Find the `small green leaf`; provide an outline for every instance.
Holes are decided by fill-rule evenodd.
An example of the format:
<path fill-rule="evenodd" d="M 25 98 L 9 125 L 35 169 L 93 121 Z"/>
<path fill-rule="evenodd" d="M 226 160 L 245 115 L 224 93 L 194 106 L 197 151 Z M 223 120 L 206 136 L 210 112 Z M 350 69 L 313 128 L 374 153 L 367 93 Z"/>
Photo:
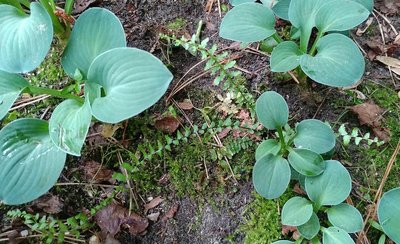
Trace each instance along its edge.
<path fill-rule="evenodd" d="M 291 149 L 288 156 L 288 160 L 291 166 L 298 172 L 303 175 L 308 176 L 315 176 L 320 175 L 323 171 L 324 173 L 325 166 L 325 162 L 322 157 L 318 154 L 314 152 L 307 149 Z"/>
<path fill-rule="evenodd" d="M 397 243 L 400 243 L 400 212 L 400 188 L 395 188 L 383 194 L 383 195 L 378 205 L 378 209 L 377 211 L 379 222 L 386 235 L 390 237 L 394 241 Z"/>
<path fill-rule="evenodd" d="M 334 31 L 345 31 L 351 29 L 356 26 L 363 22 L 369 15 L 369 11 L 362 5 L 356 2 L 348 0 L 337 0 L 326 2 L 318 11 L 315 21 L 317 27 L 319 31 L 324 33 Z"/>
<path fill-rule="evenodd" d="M 88 101 L 83 104 L 74 100 L 70 99 L 66 100 L 57 106 L 52 115 L 50 119 L 49 124 L 50 136 L 55 145 L 65 152 L 72 155 L 80 156 L 81 149 L 85 141 L 86 136 L 88 132 L 92 116 L 91 114 L 90 105 Z"/>
<path fill-rule="evenodd" d="M 339 244 L 337 243 L 344 244 L 354 244 L 354 242 L 350 235 L 343 230 L 339 228 L 335 227 L 328 227 L 330 228 L 325 228 L 322 230 L 323 234 L 323 243 L 326 244 Z"/>
<path fill-rule="evenodd" d="M 343 87 L 352 85 L 360 80 L 364 72 L 365 66 L 365 62 L 361 52 L 353 41 L 349 38 L 341 34 L 333 33 L 334 34 L 329 34 L 323 37 L 318 41 L 317 46 L 318 53 L 314 57 L 307 54 L 304 54 L 300 59 L 300 64 L 302 69 L 310 78 L 319 83 L 330 86 L 337 87 Z"/>
<path fill-rule="evenodd" d="M 279 152 L 281 148 L 280 149 L 280 145 L 276 140 L 272 139 L 267 139 L 269 140 L 265 140 L 257 147 L 255 156 L 257 161 L 262 157 L 268 154 L 270 154 L 277 155 Z"/>
<path fill-rule="evenodd" d="M 289 183 L 290 179 L 290 167 L 286 159 L 279 156 L 275 156 L 271 154 L 267 154 L 259 159 L 254 166 L 252 175 L 253 181 L 254 186 L 257 192 L 262 196 L 268 199 L 273 199 L 277 198 L 282 195 L 285 191 Z"/>
<path fill-rule="evenodd" d="M 273 130 L 279 128 L 283 126 L 287 123 L 289 114 L 288 106 L 286 102 L 283 97 L 279 94 L 273 91 L 267 91 L 258 98 L 256 102 L 256 113 L 259 121 L 268 129 Z"/>
<path fill-rule="evenodd" d="M 53 37 L 53 28 L 51 18 L 44 8 L 38 3 L 34 2 L 30 4 L 30 15 L 25 14 L 24 12 L 12 6 L 4 4 L 0 5 L 0 14 L 0 70 L 6 71 L 12 73 L 25 73 L 33 70 L 40 65 L 48 53 Z"/>
<path fill-rule="evenodd" d="M 134 116 L 140 113 L 158 101 L 166 91 L 173 77 L 169 70 L 165 67 L 161 61 L 151 54 L 145 51 L 134 48 L 115 48 L 100 55 L 94 60 L 88 71 L 88 80 L 86 83 L 96 88 L 93 90 L 84 90 L 92 95 L 91 102 L 92 114 L 101 121 L 109 123 L 117 123 Z M 99 87 L 104 88 L 105 96 L 100 96 Z"/>
<path fill-rule="evenodd" d="M 296 227 L 301 235 L 307 239 L 310 240 L 315 237 L 318 233 L 320 229 L 320 225 L 319 220 L 316 214 L 313 211 L 311 218 L 304 224 Z"/>
<path fill-rule="evenodd" d="M 294 197 L 290 199 L 284 204 L 284 205 L 282 209 L 282 224 L 292 226 L 299 226 L 305 224 L 311 217 L 313 213 L 313 207 L 311 202 L 306 199 L 302 197 Z"/>
<path fill-rule="evenodd" d="M 361 230 L 363 226 L 363 219 L 359 211 L 354 207 L 350 205 L 345 203 L 341 203 L 341 204 L 334 206 L 333 206 L 327 210 L 328 219 L 331 224 L 336 227 L 340 228 L 344 230 L 348 233 L 355 233 Z"/>
<path fill-rule="evenodd" d="M 314 177 L 306 177 L 305 183 L 305 187 L 307 194 L 311 200 L 320 206 L 325 205 L 338 205 L 346 199 L 350 193 L 351 189 L 351 178 L 349 173 L 343 165 L 339 161 L 331 160 L 326 161 L 326 167 L 324 173 L 318 176 Z"/>
<path fill-rule="evenodd" d="M 318 120 L 314 119 L 308 119 L 300 122 L 296 127 L 296 135 L 294 139 L 294 143 L 297 148 L 303 148 L 308 149 L 319 154 L 325 153 L 333 149 L 336 142 L 336 138 L 333 131 L 330 126 Z"/>
<path fill-rule="evenodd" d="M 295 43 L 291 41 L 286 41 L 277 45 L 273 50 L 271 54 L 270 64 L 271 66 L 271 71 L 276 72 L 286 72 L 292 70 L 300 65 L 300 57 L 302 53 L 296 43 Z"/>
<path fill-rule="evenodd" d="M 15 74 L 8 73 L 0 70 L 0 120 L 4 118 L 4 117 L 8 112 L 8 111 L 12 106 L 15 101 L 18 97 L 22 90 L 28 86 L 29 86 L 29 84 L 22 76 Z"/>
<path fill-rule="evenodd" d="M 106 9 L 100 8 L 90 8 L 90 9 L 81 14 L 75 23 L 66 48 L 62 56 L 62 65 L 67 74 L 73 79 L 77 68 L 86 80 L 88 71 L 91 64 L 96 57 L 108 50 L 119 47 L 125 47 L 126 43 L 124 30 L 118 18 L 113 13 Z"/>
<path fill-rule="evenodd" d="M 275 18 L 273 12 L 267 7 L 257 3 L 244 3 L 235 7 L 226 14 L 221 23 L 220 30 L 220 36 L 225 39 L 242 42 L 255 42 L 260 41 L 267 38 L 275 33 Z"/>
<path fill-rule="evenodd" d="M 50 139 L 48 125 L 46 121 L 35 119 L 20 119 L 7 124 L 0 132 L 0 200 L 6 204 L 13 205 L 22 204 L 34 200 L 48 191 L 56 182 L 64 166 L 66 154 L 57 148 Z"/>

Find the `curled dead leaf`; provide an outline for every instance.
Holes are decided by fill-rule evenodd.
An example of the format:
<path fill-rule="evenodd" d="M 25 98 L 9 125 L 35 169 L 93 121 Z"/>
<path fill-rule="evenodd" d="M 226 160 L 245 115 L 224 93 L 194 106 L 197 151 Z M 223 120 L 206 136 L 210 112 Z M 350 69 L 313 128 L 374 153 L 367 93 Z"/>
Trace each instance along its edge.
<path fill-rule="evenodd" d="M 377 105 L 372 102 L 373 101 L 368 101 L 368 102 L 353 106 L 350 110 L 357 114 L 359 120 L 361 125 L 367 125 L 371 127 L 380 127 L 381 125 L 382 115 L 384 111 L 384 110 Z"/>
<path fill-rule="evenodd" d="M 147 214 L 148 210 L 152 209 L 156 207 L 165 200 L 163 199 L 159 196 L 155 198 L 148 203 L 144 205 L 144 214 Z"/>
<path fill-rule="evenodd" d="M 61 212 L 64 206 L 62 199 L 57 196 L 55 196 L 51 194 L 47 194 L 34 201 L 34 205 L 38 208 L 41 209 L 45 212 L 51 214 L 56 214 Z"/>
<path fill-rule="evenodd" d="M 194 107 L 190 99 L 186 99 L 181 102 L 178 102 L 178 106 L 183 110 L 190 110 L 194 108 Z"/>
<path fill-rule="evenodd" d="M 168 211 L 161 219 L 162 222 L 164 222 L 174 217 L 179 208 L 179 204 L 178 203 L 174 203 L 174 204 Z"/>
<path fill-rule="evenodd" d="M 159 130 L 166 133 L 173 134 L 178 128 L 180 124 L 179 120 L 176 118 L 172 116 L 166 116 L 164 117 L 156 120 L 155 123 L 155 127 Z"/>
<path fill-rule="evenodd" d="M 84 173 L 85 177 L 88 181 L 95 182 L 109 181 L 112 177 L 113 171 L 104 167 L 99 163 L 94 161 L 89 161 L 85 163 L 84 168 Z"/>

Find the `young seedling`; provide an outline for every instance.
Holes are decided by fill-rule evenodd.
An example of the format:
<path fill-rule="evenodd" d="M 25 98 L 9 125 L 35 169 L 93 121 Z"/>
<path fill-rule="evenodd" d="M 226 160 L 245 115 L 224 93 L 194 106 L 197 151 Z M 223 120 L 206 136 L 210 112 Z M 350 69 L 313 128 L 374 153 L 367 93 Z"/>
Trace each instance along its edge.
<path fill-rule="evenodd" d="M 312 119 L 304 120 L 297 124 L 295 130 L 291 129 L 289 125 L 287 125 L 289 113 L 287 104 L 283 97 L 277 93 L 272 91 L 268 91 L 261 95 L 256 102 L 256 111 L 258 119 L 268 130 L 277 130 L 277 139 L 267 139 L 260 144 L 256 151 L 256 162 L 253 171 L 253 183 L 258 193 L 268 199 L 276 198 L 283 194 L 292 178 L 300 180 L 304 180 L 306 176 L 317 176 L 323 173 L 327 163 L 321 155 L 330 152 L 334 148 L 336 141 L 334 133 L 330 126 L 318 120 Z"/>
<path fill-rule="evenodd" d="M 148 52 L 134 48 L 126 47 L 125 33 L 119 19 L 110 11 L 100 8 L 92 8 L 83 13 L 75 23 L 68 43 L 62 55 L 62 65 L 66 73 L 77 82 L 74 87 L 84 83 L 84 97 L 69 93 L 69 87 L 62 91 L 33 86 L 19 74 L 32 71 L 41 63 L 49 50 L 52 39 L 52 25 L 50 17 L 39 3 L 31 3 L 31 16 L 28 18 L 16 8 L 8 5 L 0 5 L 0 120 L 4 117 L 21 92 L 35 94 L 47 94 L 66 99 L 56 107 L 49 121 L 29 118 L 18 119 L 6 125 L 0 132 L 0 201 L 6 204 L 20 204 L 33 200 L 48 191 L 55 183 L 64 167 L 67 154 L 79 156 L 82 148 L 93 116 L 100 121 L 108 123 L 118 123 L 140 113 L 158 101 L 165 92 L 173 77 L 169 70 L 163 65 L 161 61 Z"/>
<path fill-rule="evenodd" d="M 350 29 L 360 24 L 368 17 L 373 5 L 373 0 L 282 0 L 278 1 L 262 0 L 262 4 L 254 3 L 256 1 L 231 0 L 236 6 L 225 15 L 220 27 L 220 37 L 227 39 L 247 43 L 263 41 L 272 36 L 278 44 L 271 53 L 270 65 L 273 72 L 287 72 L 296 68 L 300 77 L 304 73 L 313 80 L 322 84 L 335 87 L 341 87 L 353 85 L 360 80 L 364 72 L 365 64 L 362 54 L 356 44 L 347 36 L 339 33 Z M 284 41 L 278 36 L 275 27 L 275 16 L 288 21 L 292 24 L 292 40 Z M 310 46 L 313 28 L 318 31 L 314 41 Z"/>

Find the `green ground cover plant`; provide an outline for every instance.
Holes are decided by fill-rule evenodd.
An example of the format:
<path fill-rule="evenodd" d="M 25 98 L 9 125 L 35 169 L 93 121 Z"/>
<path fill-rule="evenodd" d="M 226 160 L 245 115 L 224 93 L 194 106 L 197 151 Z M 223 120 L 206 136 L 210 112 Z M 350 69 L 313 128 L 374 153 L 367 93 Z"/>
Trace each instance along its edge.
<path fill-rule="evenodd" d="M 8 124 L 0 130 L 0 200 L 6 204 L 20 204 L 33 200 L 48 191 L 57 180 L 64 166 L 67 154 L 79 156 L 85 140 L 92 118 L 108 123 L 117 123 L 137 115 L 158 101 L 165 92 L 172 79 L 172 74 L 155 56 L 143 50 L 127 47 L 123 28 L 118 18 L 110 11 L 100 8 L 92 8 L 82 13 L 75 23 L 62 57 L 62 65 L 66 74 L 76 82 L 62 90 L 33 86 L 21 75 L 32 71 L 42 62 L 50 48 L 53 37 L 53 28 L 50 16 L 39 3 L 30 3 L 30 14 L 26 14 L 19 8 L 9 5 L 0 4 L 0 35 L 1 39 L 0 64 L 0 120 L 4 117 L 20 93 L 41 94 L 48 94 L 65 100 L 56 107 L 49 121 L 31 118 L 18 119 Z M 79 95 L 84 84 L 84 96 Z"/>
<path fill-rule="evenodd" d="M 322 0 L 315 1 L 307 0 L 289 0 L 273 1 L 263 0 L 261 4 L 248 0 L 231 1 L 236 6 L 225 15 L 220 26 L 220 36 L 226 39 L 246 43 L 259 42 L 273 37 L 276 45 L 272 50 L 270 63 L 272 72 L 286 72 L 296 69 L 300 78 L 305 74 L 313 80 L 322 84 L 335 87 L 350 86 L 360 80 L 364 72 L 365 64 L 362 54 L 357 46 L 349 37 L 340 33 L 348 30 L 360 24 L 368 17 L 373 5 L 373 0 L 332 0 L 328 1 Z M 292 26 L 291 34 L 291 40 L 284 41 L 280 38 L 275 29 L 275 16 L 290 22 Z M 317 34 L 312 44 L 309 43 L 313 38 L 313 28 L 317 28 Z"/>

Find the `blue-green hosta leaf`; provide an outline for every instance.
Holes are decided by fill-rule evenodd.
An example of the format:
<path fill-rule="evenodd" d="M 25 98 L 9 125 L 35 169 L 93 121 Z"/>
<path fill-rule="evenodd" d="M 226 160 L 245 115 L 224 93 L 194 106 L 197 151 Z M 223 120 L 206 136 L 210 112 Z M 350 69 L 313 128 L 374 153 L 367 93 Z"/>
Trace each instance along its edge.
<path fill-rule="evenodd" d="M 274 34 L 275 32 L 274 25 L 275 27 L 275 18 L 273 12 L 267 7 L 257 3 L 245 3 L 239 5 L 235 7 L 226 14 L 221 23 L 220 30 L 220 36 L 226 39 L 236 41 L 249 43 L 250 42 L 255 42 L 263 40 Z"/>
<path fill-rule="evenodd" d="M 36 119 L 20 119 L 12 122 L 5 126 L 0 132 L 0 200 L 7 204 L 13 205 L 26 203 L 35 199 L 47 192 L 56 182 L 64 166 L 66 154 L 60 150 L 54 145 L 49 136 L 48 122 Z"/>
<path fill-rule="evenodd" d="M 363 226 L 363 219 L 359 211 L 354 207 L 350 205 L 345 203 L 341 203 L 341 204 L 334 206 L 333 206 L 326 211 L 327 213 L 328 219 L 331 224 L 336 227 L 340 228 L 344 230 L 348 233 L 355 233 L 361 230 Z"/>
<path fill-rule="evenodd" d="M 77 69 L 82 73 L 83 79 L 87 78 L 88 69 L 95 58 L 104 52 L 114 48 L 126 46 L 126 42 L 124 30 L 118 18 L 113 13 L 106 9 L 100 8 L 91 8 L 82 14 L 81 14 L 75 23 L 67 46 L 62 56 L 62 66 L 68 75 L 73 78 Z"/>
<path fill-rule="evenodd" d="M 289 20 L 289 18 L 288 14 L 289 8 L 291 1 L 292 0 L 280 0 L 274 5 L 272 9 L 276 15 L 280 18 L 285 20 Z"/>
<path fill-rule="evenodd" d="M 267 91 L 258 98 L 256 102 L 256 113 L 259 121 L 268 129 L 273 130 L 283 126 L 287 123 L 289 114 L 288 106 L 286 102 L 283 97 L 279 94 L 273 91 Z"/>
<path fill-rule="evenodd" d="M 379 203 L 377 212 L 378 216 L 379 222 L 386 235 L 390 237 L 394 241 L 397 243 L 400 243 L 400 204 L 399 206 L 400 200 L 400 188 L 395 188 L 383 194 L 383 195 Z"/>
<path fill-rule="evenodd" d="M 302 53 L 296 43 L 295 43 L 291 41 L 286 41 L 277 45 L 273 50 L 271 54 L 270 63 L 271 67 L 271 71 L 276 72 L 286 72 L 292 70 L 300 65 L 300 57 Z"/>
<path fill-rule="evenodd" d="M 262 196 L 268 199 L 273 199 L 277 198 L 282 195 L 285 191 L 289 183 L 290 179 L 290 167 L 286 159 L 279 156 L 275 156 L 271 154 L 267 154 L 259 159 L 256 163 L 253 169 L 252 177 L 254 186 L 257 192 Z"/>
<path fill-rule="evenodd" d="M 257 0 L 231 0 L 229 1 L 232 6 L 236 6 L 244 3 L 253 3 Z"/>
<path fill-rule="evenodd" d="M 308 119 L 300 122 L 296 127 L 296 135 L 294 139 L 294 143 L 297 148 L 305 148 L 317 153 L 322 154 L 328 152 L 334 148 L 336 142 L 336 138 L 333 131 L 330 126 L 318 120 L 314 119 Z"/>
<path fill-rule="evenodd" d="M 282 221 L 281 219 L 282 224 L 292 226 L 299 226 L 305 224 L 311 217 L 313 213 L 313 208 L 312 203 L 308 200 L 302 197 L 294 197 L 290 199 L 289 199 L 284 205 L 282 209 L 282 217 L 281 215 Z"/>
<path fill-rule="evenodd" d="M 325 244 L 354 244 L 354 242 L 353 240 L 348 233 L 341 229 L 336 227 L 328 227 L 330 228 L 325 228 L 322 230 L 323 234 L 323 238 L 322 242 Z"/>
<path fill-rule="evenodd" d="M 59 147 L 62 151 L 76 156 L 80 156 L 81 149 L 84 143 L 90 124 L 92 118 L 89 101 L 87 101 L 83 104 L 75 100 L 70 99 L 66 100 L 57 106 L 52 115 L 49 122 L 49 126 L 50 136 L 55 145 Z"/>
<path fill-rule="evenodd" d="M 320 223 L 318 218 L 316 214 L 313 211 L 311 218 L 304 224 L 296 227 L 301 235 L 307 239 L 310 240 L 315 237 L 318 233 L 320 229 Z"/>
<path fill-rule="evenodd" d="M 300 30 L 301 34 L 301 42 L 305 44 L 302 45 L 308 44 L 312 29 L 315 25 L 315 19 L 318 12 L 322 5 L 326 3 L 329 0 L 297 0 L 295 1 L 291 1 L 288 12 L 289 19 L 293 26 Z"/>
<path fill-rule="evenodd" d="M 92 113 L 98 120 L 109 123 L 117 123 L 134 116 L 140 113 L 151 106 L 159 100 L 166 91 L 173 77 L 170 71 L 165 67 L 161 61 L 151 54 L 145 51 L 134 48 L 116 48 L 105 52 L 97 57 L 93 62 L 88 71 L 88 82 L 91 87 L 101 86 L 105 93 L 105 97 L 101 97 L 98 89 L 92 89 L 89 93 L 96 90 L 95 99 L 90 101 L 91 105 Z"/>
<path fill-rule="evenodd" d="M 305 183 L 305 187 L 307 194 L 311 200 L 320 206 L 325 205 L 338 205 L 346 199 L 350 193 L 351 189 L 351 178 L 349 173 L 346 169 L 340 162 L 333 160 L 326 161 L 326 167 L 324 173 L 318 176 L 314 177 L 306 177 Z"/>
<path fill-rule="evenodd" d="M 315 23 L 319 31 L 325 33 L 329 31 L 343 31 L 351 29 L 356 26 L 363 22 L 369 15 L 369 11 L 362 5 L 356 2 L 349 0 L 336 0 L 325 3 L 319 10 L 316 16 Z"/>
<path fill-rule="evenodd" d="M 8 73 L 0 70 L 0 120 L 6 115 L 13 104 L 22 90 L 28 86 L 29 86 L 29 84 L 22 76 L 15 74 Z"/>
<path fill-rule="evenodd" d="M 371 12 L 372 12 L 374 4 L 374 0 L 352 0 L 361 4 Z"/>
<path fill-rule="evenodd" d="M 278 240 L 280 241 L 276 241 L 271 244 L 293 244 L 296 242 L 285 240 Z"/>
<path fill-rule="evenodd" d="M 288 156 L 288 160 L 291 166 L 298 172 L 303 175 L 308 176 L 315 176 L 320 175 L 323 171 L 324 173 L 325 166 L 325 162 L 321 156 L 317 153 L 314 152 L 307 149 L 291 149 Z"/>
<path fill-rule="evenodd" d="M 277 155 L 279 152 L 281 148 L 279 143 L 276 140 L 272 139 L 267 139 L 269 140 L 265 140 L 257 147 L 255 155 L 256 161 L 257 161 L 262 157 L 268 154 L 270 154 Z"/>
<path fill-rule="evenodd" d="M 303 71 L 312 79 L 319 83 L 330 86 L 337 87 L 343 87 L 352 85 L 360 80 L 364 72 L 365 66 L 365 62 L 362 54 L 354 42 L 347 37 L 341 34 L 333 33 L 334 34 L 329 34 L 321 38 L 317 44 L 318 53 L 313 57 L 306 54 L 300 58 L 300 64 Z"/>
<path fill-rule="evenodd" d="M 12 73 L 25 73 L 33 70 L 40 65 L 49 51 L 53 36 L 53 28 L 50 16 L 48 14 L 44 8 L 38 3 L 31 3 L 30 8 L 31 12 L 29 16 L 20 10 L 12 6 L 4 4 L 0 6 L 0 69 Z"/>

